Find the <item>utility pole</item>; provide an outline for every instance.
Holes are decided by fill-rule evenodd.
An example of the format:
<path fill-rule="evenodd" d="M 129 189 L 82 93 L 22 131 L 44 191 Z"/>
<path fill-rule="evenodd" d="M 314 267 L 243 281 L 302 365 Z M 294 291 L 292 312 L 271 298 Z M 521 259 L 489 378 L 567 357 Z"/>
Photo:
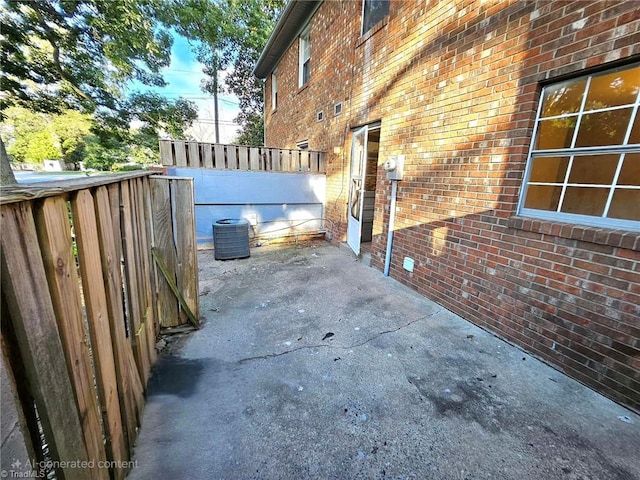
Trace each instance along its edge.
<path fill-rule="evenodd" d="M 220 143 L 219 130 L 219 120 L 218 97 L 218 66 L 219 64 L 218 59 L 218 55 L 217 50 L 214 54 L 214 65 L 213 88 L 214 104 L 215 126 L 215 142 L 219 144 Z"/>

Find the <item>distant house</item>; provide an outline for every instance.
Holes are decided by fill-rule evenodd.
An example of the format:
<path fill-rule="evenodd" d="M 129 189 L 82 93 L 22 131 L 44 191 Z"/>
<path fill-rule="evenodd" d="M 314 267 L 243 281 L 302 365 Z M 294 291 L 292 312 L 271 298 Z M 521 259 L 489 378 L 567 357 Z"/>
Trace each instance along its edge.
<path fill-rule="evenodd" d="M 62 171 L 66 170 L 66 166 L 64 161 L 62 160 L 44 160 L 43 165 L 43 170 L 49 172 L 53 172 Z"/>
<path fill-rule="evenodd" d="M 335 241 L 345 241 L 358 253 L 370 250 L 373 266 L 382 270 L 390 257 L 390 275 L 467 319 L 520 346 L 609 397 L 640 411 L 640 17 L 636 1 L 395 1 L 366 0 L 360 1 L 296 1 L 288 3 L 254 71 L 265 83 L 265 133 L 267 146 L 296 148 L 296 144 L 327 152 L 327 228 Z M 404 179 L 398 181 L 391 256 L 386 257 L 393 186 L 381 165 L 389 159 L 404 161 Z"/>

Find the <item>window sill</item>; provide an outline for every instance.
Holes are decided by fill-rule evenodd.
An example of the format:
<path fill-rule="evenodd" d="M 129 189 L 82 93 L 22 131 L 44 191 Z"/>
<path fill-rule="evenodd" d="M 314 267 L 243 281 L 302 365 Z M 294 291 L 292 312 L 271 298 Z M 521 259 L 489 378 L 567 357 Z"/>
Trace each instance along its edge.
<path fill-rule="evenodd" d="M 527 231 L 570 239 L 637 251 L 640 251 L 640 233 L 627 231 L 586 226 L 524 217 L 514 216 L 508 220 L 507 226 L 513 229 Z"/>
<path fill-rule="evenodd" d="M 360 36 L 356 44 L 356 49 L 364 43 L 376 33 L 384 28 L 388 24 L 389 18 L 389 14 L 381 20 L 366 32 Z"/>
<path fill-rule="evenodd" d="M 298 88 L 297 94 L 301 93 L 303 91 L 308 88 L 310 81 L 308 81 L 308 82 Z"/>

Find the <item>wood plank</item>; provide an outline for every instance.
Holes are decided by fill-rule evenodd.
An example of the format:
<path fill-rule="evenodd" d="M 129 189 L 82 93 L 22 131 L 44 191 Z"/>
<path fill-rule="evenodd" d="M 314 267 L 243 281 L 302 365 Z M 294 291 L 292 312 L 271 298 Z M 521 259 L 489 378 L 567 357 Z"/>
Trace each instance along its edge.
<path fill-rule="evenodd" d="M 195 228 L 194 193 L 193 180 L 173 180 L 175 211 L 180 213 L 175 216 L 177 267 L 176 271 L 177 285 L 185 301 L 199 325 L 198 292 L 198 274 L 197 251 Z"/>
<path fill-rule="evenodd" d="M 319 152 L 311 151 L 309 153 L 309 171 L 317 173 L 318 172 L 319 158 Z"/>
<path fill-rule="evenodd" d="M 225 159 L 224 145 L 220 144 L 214 144 L 215 169 L 223 169 L 227 168 L 226 164 Z"/>
<path fill-rule="evenodd" d="M 159 145 L 160 161 L 163 166 L 174 166 L 175 161 L 174 160 L 172 150 L 172 144 L 171 140 L 159 140 Z"/>
<path fill-rule="evenodd" d="M 150 194 L 150 190 L 148 184 L 145 186 L 144 182 L 149 180 L 140 178 L 135 180 L 137 188 L 138 211 L 140 239 L 139 248 L 139 253 L 142 265 L 142 281 L 141 285 L 145 301 L 145 311 L 144 324 L 147 337 L 148 355 L 150 366 L 155 363 L 157 356 L 157 352 L 155 348 L 157 339 L 156 322 L 157 315 L 156 312 L 157 307 L 155 295 L 155 282 L 153 282 L 153 277 L 151 251 L 151 215 L 150 204 L 147 203 L 147 199 Z"/>
<path fill-rule="evenodd" d="M 199 168 L 202 166 L 202 162 L 200 152 L 199 143 L 192 141 L 187 143 L 188 147 L 188 166 L 192 168 Z"/>
<path fill-rule="evenodd" d="M 209 143 L 204 143 L 202 144 L 203 152 L 203 163 L 202 167 L 204 168 L 208 168 L 210 169 L 214 167 L 213 160 L 213 154 L 212 150 L 213 146 Z"/>
<path fill-rule="evenodd" d="M 153 230 L 154 236 L 154 248 L 166 266 L 171 276 L 175 281 L 176 263 L 177 263 L 173 232 L 171 195 L 170 190 L 170 177 L 153 177 L 151 181 Z M 158 276 L 158 307 L 160 327 L 178 326 L 179 322 L 177 301 L 164 277 Z"/>
<path fill-rule="evenodd" d="M 136 242 L 134 231 L 134 217 L 133 210 L 134 206 L 131 199 L 131 188 L 128 182 L 124 182 L 121 189 L 122 203 L 122 225 L 125 274 L 125 283 L 128 302 L 129 319 L 131 328 L 130 337 L 137 368 L 142 385 L 146 388 L 149 373 L 149 369 L 146 339 L 146 335 L 140 336 L 140 327 L 142 323 L 142 301 L 139 290 Z"/>
<path fill-rule="evenodd" d="M 272 158 L 271 167 L 272 171 L 281 171 L 282 169 L 281 163 L 280 150 L 278 149 L 271 149 Z"/>
<path fill-rule="evenodd" d="M 227 145 L 226 149 L 227 157 L 227 168 L 230 169 L 236 169 L 238 168 L 237 163 L 236 146 L 234 145 Z"/>
<path fill-rule="evenodd" d="M 304 172 L 308 172 L 310 169 L 310 156 L 309 151 L 303 150 L 302 150 L 298 153 L 300 153 L 300 168 L 297 170 Z"/>
<path fill-rule="evenodd" d="M 84 325 L 82 296 L 80 292 L 75 258 L 73 254 L 73 248 L 67 203 L 61 196 L 46 199 L 36 215 L 38 237 L 42 251 L 43 262 L 56 319 L 65 353 L 65 357 L 75 393 L 77 406 L 80 416 L 88 455 L 97 462 L 107 460 L 103 442 L 103 431 L 100 419 L 101 415 L 94 386 L 94 375 Z M 95 466 L 91 471 L 91 478 L 109 479 L 108 470 Z"/>
<path fill-rule="evenodd" d="M 238 156 L 239 164 L 238 169 L 241 170 L 247 170 L 249 169 L 248 158 L 248 147 L 244 146 L 238 146 Z"/>
<path fill-rule="evenodd" d="M 0 237 L 1 277 L 2 293 L 6 302 L 27 375 L 26 381 L 35 400 L 44 434 L 53 460 L 82 462 L 89 460 L 73 389 L 66 365 L 65 357 L 46 280 L 46 276 L 38 242 L 31 204 L 25 202 L 4 206 L 0 210 L 0 217 L 3 231 Z M 63 471 L 57 468 L 56 472 L 60 478 L 81 480 L 91 475 L 86 467 Z"/>
<path fill-rule="evenodd" d="M 250 159 L 250 169 L 253 170 L 260 170 L 260 160 L 259 149 L 256 147 L 250 147 L 249 151 Z"/>
<path fill-rule="evenodd" d="M 318 171 L 321 173 L 326 173 L 326 165 L 325 156 L 324 152 L 320 152 L 319 159 L 319 164 Z"/>
<path fill-rule="evenodd" d="M 128 378 L 128 387 L 130 388 L 135 407 L 137 426 L 141 427 L 142 416 L 144 409 L 144 391 L 136 365 L 132 348 L 130 323 L 125 311 L 125 316 L 123 326 L 127 337 L 124 350 L 126 358 L 126 362 Z M 116 251 L 115 256 L 119 262 L 123 261 L 121 226 L 122 215 L 120 211 L 120 184 L 113 184 L 108 186 L 108 190 L 111 213 L 114 243 Z M 121 288 L 124 288 L 124 280 L 122 277 L 122 269 L 120 269 L 120 274 Z M 134 442 L 130 441 L 130 447 Z M 123 294 L 121 301 L 125 298 Z M 126 294 L 126 291 L 120 293 Z"/>
<path fill-rule="evenodd" d="M 186 149 L 186 145 L 184 141 L 180 141 L 176 140 L 173 144 L 175 151 L 175 167 L 187 167 Z"/>
<path fill-rule="evenodd" d="M 77 193 L 71 201 L 82 283 L 96 375 L 96 383 L 103 412 L 103 426 L 105 431 L 108 459 L 117 462 L 123 462 L 120 466 L 113 469 L 116 479 L 123 479 L 127 471 L 122 467 L 129 458 L 129 451 L 123 430 L 115 365 L 105 287 L 106 280 L 103 275 L 97 223 L 93 197 L 87 189 Z"/>
<path fill-rule="evenodd" d="M 113 239 L 116 250 L 115 255 L 119 262 L 123 262 L 124 260 L 122 248 L 122 236 L 121 225 L 122 221 L 121 208 L 121 203 L 120 184 L 112 184 L 107 186 L 109 201 Z M 124 325 L 126 335 L 129 331 L 129 328 L 125 312 Z M 122 283 L 122 287 L 124 290 L 124 281 L 121 276 Z M 127 293 L 124 291 L 123 295 Z"/>
<path fill-rule="evenodd" d="M 292 170 L 292 166 L 291 166 L 293 162 L 291 156 L 291 150 L 282 150 L 283 158 L 282 167 L 282 171 L 287 172 L 291 172 Z"/>
<path fill-rule="evenodd" d="M 105 282 L 105 287 L 109 321 L 120 405 L 125 435 L 129 453 L 131 452 L 137 435 L 138 421 L 136 403 L 131 386 L 130 374 L 125 349 L 130 348 L 126 335 L 125 326 L 122 284 L 120 262 L 113 236 L 113 227 L 108 193 L 106 187 L 100 187 L 96 190 L 94 200 L 97 219 L 99 246 L 102 257 L 102 271 Z"/>

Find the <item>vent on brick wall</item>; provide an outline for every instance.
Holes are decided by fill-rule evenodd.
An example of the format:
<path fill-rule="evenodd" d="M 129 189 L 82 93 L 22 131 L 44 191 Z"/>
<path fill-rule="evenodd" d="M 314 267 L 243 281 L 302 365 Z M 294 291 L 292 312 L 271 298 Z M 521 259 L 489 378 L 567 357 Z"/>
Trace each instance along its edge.
<path fill-rule="evenodd" d="M 341 114 L 342 112 L 342 102 L 341 102 L 334 104 L 334 116 L 337 116 Z"/>
<path fill-rule="evenodd" d="M 323 121 L 324 117 L 323 111 L 318 111 L 316 115 L 318 123 L 319 122 Z"/>

